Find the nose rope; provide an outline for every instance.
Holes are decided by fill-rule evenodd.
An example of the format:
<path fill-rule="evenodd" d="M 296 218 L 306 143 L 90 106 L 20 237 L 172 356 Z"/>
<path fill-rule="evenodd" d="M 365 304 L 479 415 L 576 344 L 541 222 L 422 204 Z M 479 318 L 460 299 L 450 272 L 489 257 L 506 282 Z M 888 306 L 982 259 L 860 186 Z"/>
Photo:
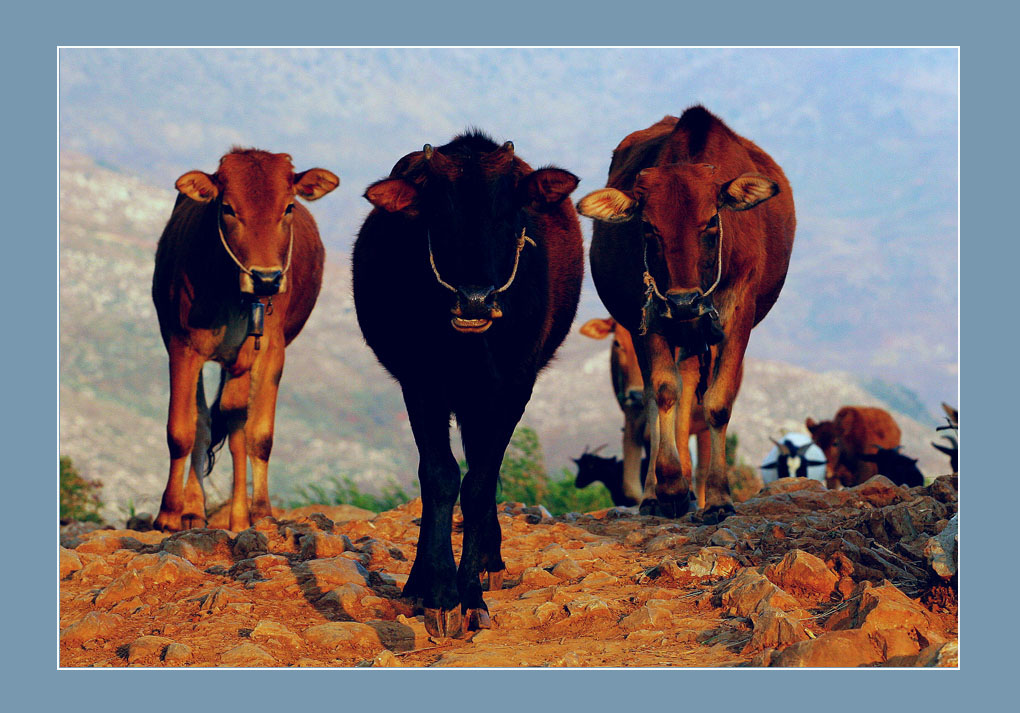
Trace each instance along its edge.
<path fill-rule="evenodd" d="M 245 266 L 236 256 L 227 243 L 222 227 L 222 203 L 217 215 L 217 226 L 220 239 L 223 246 L 229 256 L 242 272 L 250 276 L 253 276 L 252 270 Z M 285 265 L 282 271 L 281 276 L 286 274 L 289 270 L 291 265 L 294 239 L 293 226 L 293 219 L 290 226 L 290 236 L 287 256 Z"/>
<path fill-rule="evenodd" d="M 702 292 L 699 284 L 697 289 L 701 293 L 702 297 L 707 297 L 712 294 L 721 281 L 722 262 L 723 227 L 720 213 L 716 213 L 717 221 L 719 229 L 717 263 L 717 273 L 715 281 L 707 291 Z M 646 296 L 650 296 L 653 294 L 660 299 L 665 301 L 667 299 L 659 290 L 655 280 L 650 271 L 648 263 L 647 244 L 646 240 L 643 249 L 644 268 L 643 281 L 646 287 Z"/>
<path fill-rule="evenodd" d="M 536 247 L 535 241 L 525 234 L 526 229 L 522 228 L 521 234 L 517 241 L 515 257 L 513 267 L 509 278 L 503 286 L 495 290 L 493 294 L 498 294 L 507 290 L 515 280 L 519 264 L 519 259 L 524 246 L 526 243 Z M 439 284 L 452 292 L 456 293 L 459 291 L 455 287 L 443 280 L 437 268 L 434 255 L 431 244 L 431 235 L 429 230 L 427 236 L 430 264 L 435 277 Z"/>

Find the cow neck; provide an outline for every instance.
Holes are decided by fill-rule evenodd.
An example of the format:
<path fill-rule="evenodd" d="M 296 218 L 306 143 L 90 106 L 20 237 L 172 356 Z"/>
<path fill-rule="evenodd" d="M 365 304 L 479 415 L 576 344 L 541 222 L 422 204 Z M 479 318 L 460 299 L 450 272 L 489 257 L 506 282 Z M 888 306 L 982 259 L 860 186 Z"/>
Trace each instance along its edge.
<path fill-rule="evenodd" d="M 506 283 L 501 287 L 495 290 L 493 294 L 499 294 L 506 291 L 513 283 L 516 277 L 518 269 L 520 256 L 525 244 L 530 244 L 536 246 L 535 241 L 526 235 L 526 228 L 522 228 L 521 234 L 517 241 L 516 248 L 515 257 L 512 271 Z M 430 264 L 435 277 L 438 283 L 443 287 L 454 293 L 458 292 L 457 288 L 443 280 L 436 265 L 435 259 L 431 244 L 431 232 L 427 229 L 427 238 Z"/>
<path fill-rule="evenodd" d="M 650 271 L 648 261 L 647 240 L 643 241 L 643 250 L 644 270 L 643 279 L 646 289 L 646 296 L 654 295 L 664 301 L 667 299 L 658 288 L 655 280 Z M 723 227 L 721 216 L 717 211 L 716 216 L 719 229 L 717 260 L 717 274 L 714 282 L 707 291 L 702 292 L 699 284 L 697 288 L 703 298 L 711 295 L 715 290 L 721 281 L 722 263 Z"/>
<path fill-rule="evenodd" d="M 252 271 L 239 260 L 228 244 L 222 226 L 222 202 L 217 203 L 217 226 L 219 237 L 224 248 L 231 259 L 243 273 L 252 276 Z M 288 250 L 286 262 L 282 271 L 282 275 L 286 275 L 290 268 L 292 260 L 294 238 L 293 225 L 293 218 L 290 227 L 290 233 Z"/>

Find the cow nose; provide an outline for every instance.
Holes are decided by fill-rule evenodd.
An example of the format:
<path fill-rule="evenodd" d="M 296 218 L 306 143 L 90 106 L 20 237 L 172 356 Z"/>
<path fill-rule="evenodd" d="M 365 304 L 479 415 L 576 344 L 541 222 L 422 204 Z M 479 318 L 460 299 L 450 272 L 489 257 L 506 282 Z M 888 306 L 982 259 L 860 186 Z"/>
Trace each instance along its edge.
<path fill-rule="evenodd" d="M 279 292 L 283 276 L 283 270 L 262 270 L 252 269 L 251 272 L 255 295 L 274 295 Z"/>
<path fill-rule="evenodd" d="M 464 319 L 489 319 L 497 315 L 496 295 L 494 286 L 473 286 L 459 287 L 457 291 L 457 305 L 452 309 L 453 314 Z"/>
<path fill-rule="evenodd" d="M 683 292 L 669 292 L 666 296 L 669 302 L 673 316 L 677 319 L 683 320 L 696 318 L 700 313 L 700 309 L 702 298 L 700 291 L 685 291 Z"/>

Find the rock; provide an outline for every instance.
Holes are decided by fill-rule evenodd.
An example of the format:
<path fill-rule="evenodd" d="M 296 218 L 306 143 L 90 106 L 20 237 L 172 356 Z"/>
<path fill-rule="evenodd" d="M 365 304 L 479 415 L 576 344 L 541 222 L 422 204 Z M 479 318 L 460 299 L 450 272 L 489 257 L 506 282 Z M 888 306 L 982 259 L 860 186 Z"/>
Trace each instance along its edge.
<path fill-rule="evenodd" d="M 341 523 L 356 520 L 371 520 L 378 516 L 376 512 L 347 504 L 335 505 L 328 505 L 315 504 L 296 508 L 287 512 L 286 516 L 291 519 L 305 518 L 317 514 L 323 515 L 334 523 Z M 419 511 L 418 516 L 420 516 L 420 497 L 418 503 Z M 327 528 L 320 526 L 325 532 Z"/>
<path fill-rule="evenodd" d="M 957 641 L 941 644 L 934 644 L 926 648 L 918 654 L 912 665 L 922 667 L 959 667 L 959 654 Z"/>
<path fill-rule="evenodd" d="M 132 531 L 99 531 L 101 534 L 90 538 L 75 548 L 77 552 L 92 554 L 107 555 L 121 549 L 139 550 L 143 547 L 143 543 L 133 535 L 139 534 Z M 130 535 L 124 534 L 130 532 Z"/>
<path fill-rule="evenodd" d="M 606 572 L 598 571 L 590 574 L 583 578 L 580 583 L 582 587 L 590 589 L 602 586 L 608 586 L 614 584 L 619 581 L 618 578 Z"/>
<path fill-rule="evenodd" d="M 182 584 L 188 582 L 196 582 L 202 580 L 204 576 L 202 572 L 189 562 L 181 557 L 164 553 L 157 555 L 151 555 L 156 558 L 155 562 L 139 569 L 138 574 L 146 587 L 164 584 Z"/>
<path fill-rule="evenodd" d="M 325 533 L 315 533 L 304 536 L 301 540 L 300 556 L 304 559 L 314 559 L 334 557 L 356 549 L 347 535 L 336 535 Z"/>
<path fill-rule="evenodd" d="M 667 533 L 655 537 L 645 546 L 645 550 L 650 553 L 677 549 L 691 542 L 691 538 L 685 535 L 671 533 Z"/>
<path fill-rule="evenodd" d="M 652 600 L 619 622 L 620 627 L 627 631 L 632 631 L 640 629 L 654 629 L 660 631 L 668 630 L 671 626 L 673 617 L 671 612 L 660 602 Z"/>
<path fill-rule="evenodd" d="M 810 639 L 803 625 L 794 616 L 770 606 L 766 606 L 760 611 L 751 614 L 753 630 L 751 639 L 745 647 L 744 652 L 758 651 L 769 648 L 778 648 Z"/>
<path fill-rule="evenodd" d="M 260 642 L 273 643 L 279 645 L 297 648 L 302 646 L 304 640 L 281 623 L 270 621 L 261 621 L 250 634 L 249 637 L 252 641 Z"/>
<path fill-rule="evenodd" d="M 214 613 L 224 608 L 233 603 L 243 603 L 248 602 L 248 599 L 238 591 L 225 586 L 217 586 L 211 590 L 203 593 L 192 599 L 191 601 L 197 601 L 199 605 L 199 611 L 208 614 Z"/>
<path fill-rule="evenodd" d="M 163 654 L 163 661 L 169 665 L 182 665 L 190 660 L 192 656 L 192 649 L 188 646 L 184 644 L 174 642 L 169 644 Z"/>
<path fill-rule="evenodd" d="M 775 585 L 759 572 L 753 569 L 748 568 L 742 570 L 731 580 L 723 583 L 715 592 L 721 606 L 726 607 L 731 614 L 747 618 L 753 613 L 768 606 L 784 611 L 796 611 L 800 609 L 800 605 L 795 598 Z"/>
<path fill-rule="evenodd" d="M 402 667 L 400 660 L 393 652 L 388 649 L 383 649 L 371 662 L 371 666 L 379 668 Z"/>
<path fill-rule="evenodd" d="M 252 558 L 268 552 L 268 538 L 265 533 L 249 528 L 239 533 L 232 547 L 235 558 L 241 560 Z"/>
<path fill-rule="evenodd" d="M 63 547 L 59 547 L 59 578 L 64 579 L 74 572 L 82 569 L 83 565 L 78 555 L 75 551 Z"/>
<path fill-rule="evenodd" d="M 120 615 L 98 612 L 89 612 L 76 622 L 63 629 L 60 634 L 60 644 L 78 644 L 111 638 L 116 628 L 123 623 L 123 619 Z"/>
<path fill-rule="evenodd" d="M 857 498 L 878 507 L 882 507 L 905 500 L 910 497 L 906 489 L 895 485 L 892 481 L 882 475 L 876 475 L 863 483 L 848 490 Z"/>
<path fill-rule="evenodd" d="M 204 566 L 213 563 L 227 563 L 235 561 L 230 534 L 223 530 L 205 528 L 188 530 L 171 535 L 161 542 L 161 551 L 181 557 L 196 565 Z"/>
<path fill-rule="evenodd" d="M 101 578 L 111 577 L 114 571 L 111 565 L 101 558 L 97 557 L 91 561 L 83 561 L 84 566 L 79 572 L 77 579 L 83 583 L 91 583 L 96 581 Z"/>
<path fill-rule="evenodd" d="M 96 606 L 105 607 L 110 607 L 121 601 L 141 595 L 145 590 L 144 583 L 135 571 L 129 571 L 116 579 L 97 595 L 95 601 Z"/>
<path fill-rule="evenodd" d="M 348 583 L 353 583 L 365 586 L 369 584 L 369 573 L 361 564 L 343 557 L 311 560 L 295 566 L 294 570 L 300 581 L 313 584 L 323 591 L 335 588 Z"/>
<path fill-rule="evenodd" d="M 879 633 L 898 628 L 913 633 L 927 641 L 931 641 L 930 636 L 938 637 L 936 620 L 924 607 L 909 598 L 893 585 L 887 582 L 878 587 L 874 587 L 868 582 L 862 582 L 854 591 L 856 597 L 847 608 L 832 615 L 826 622 L 826 627 L 833 630 L 860 629 L 867 633 Z"/>
<path fill-rule="evenodd" d="M 556 564 L 551 570 L 551 574 L 560 579 L 567 580 L 585 576 L 585 570 L 575 561 L 569 557 L 565 557 Z"/>
<path fill-rule="evenodd" d="M 551 667 L 561 667 L 578 668 L 583 666 L 582 661 L 575 651 L 570 651 L 562 656 L 555 659 L 547 664 Z"/>
<path fill-rule="evenodd" d="M 530 587 L 543 587 L 561 583 L 560 579 L 552 574 L 538 567 L 528 567 L 522 574 L 521 583 Z"/>
<path fill-rule="evenodd" d="M 128 660 L 129 664 L 137 663 L 146 658 L 154 658 L 161 655 L 164 649 L 174 642 L 167 637 L 147 635 L 134 640 L 129 646 L 128 653 Z"/>
<path fill-rule="evenodd" d="M 568 602 L 564 606 L 570 618 L 594 616 L 603 617 L 610 617 L 612 614 L 607 603 L 603 600 L 591 595 L 584 594 Z"/>
<path fill-rule="evenodd" d="M 277 665 L 277 660 L 262 648 L 250 642 L 246 642 L 229 650 L 221 656 L 220 665 L 230 667 L 246 667 L 273 666 Z"/>
<path fill-rule="evenodd" d="M 819 481 L 814 480 L 810 478 L 795 478 L 791 477 L 778 479 L 769 483 L 765 484 L 754 499 L 762 499 L 782 493 L 790 493 L 807 490 L 823 492 L 826 490 L 825 485 Z"/>
<path fill-rule="evenodd" d="M 821 559 L 801 550 L 792 550 L 786 554 L 780 562 L 766 567 L 764 573 L 769 580 L 785 590 L 807 592 L 822 597 L 829 597 L 839 583 L 839 577 Z"/>
<path fill-rule="evenodd" d="M 354 622 L 330 622 L 305 629 L 303 633 L 305 640 L 330 650 L 335 653 L 370 650 L 378 651 L 384 648 L 374 628 L 368 625 Z"/>
<path fill-rule="evenodd" d="M 944 580 L 949 581 L 954 577 L 957 571 L 958 549 L 958 515 L 954 514 L 944 529 L 937 535 L 927 540 L 923 548 L 923 552 L 929 567 L 936 575 Z"/>
<path fill-rule="evenodd" d="M 547 602 L 537 606 L 533 613 L 537 624 L 545 624 L 560 618 L 566 613 L 563 605 L 552 602 Z"/>
<path fill-rule="evenodd" d="M 828 632 L 817 638 L 793 644 L 772 658 L 770 666 L 789 667 L 855 667 L 871 665 L 882 662 L 882 655 L 865 632 L 858 630 Z"/>
<path fill-rule="evenodd" d="M 720 527 L 711 537 L 709 542 L 713 545 L 724 547 L 733 545 L 738 539 L 736 535 L 727 527 Z"/>
<path fill-rule="evenodd" d="M 722 547 L 707 547 L 701 549 L 698 553 L 690 557 L 686 565 L 681 569 L 692 576 L 724 578 L 729 576 L 739 569 L 740 565 L 733 552 Z"/>

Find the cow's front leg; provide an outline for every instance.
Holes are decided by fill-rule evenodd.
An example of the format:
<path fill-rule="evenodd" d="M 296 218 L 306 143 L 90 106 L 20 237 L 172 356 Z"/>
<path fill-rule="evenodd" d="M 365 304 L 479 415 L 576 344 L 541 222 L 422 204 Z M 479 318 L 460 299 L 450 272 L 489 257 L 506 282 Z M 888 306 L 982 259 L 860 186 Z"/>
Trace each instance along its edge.
<path fill-rule="evenodd" d="M 460 419 L 465 453 L 469 468 L 461 486 L 461 507 L 464 518 L 464 533 L 462 553 L 458 573 L 458 586 L 467 630 L 490 628 L 491 624 L 487 606 L 483 598 L 480 575 L 488 571 L 490 592 L 501 587 L 505 564 L 501 556 L 501 533 L 496 511 L 495 498 L 499 471 L 504 455 L 531 391 L 530 386 L 522 387 L 523 401 L 520 394 L 504 399 L 495 399 L 485 408 Z"/>
<path fill-rule="evenodd" d="M 272 514 L 268 485 L 268 464 L 273 444 L 275 427 L 275 412 L 280 380 L 283 372 L 285 352 L 282 333 L 269 340 L 264 352 L 255 359 L 251 370 L 252 392 L 248 421 L 245 428 L 248 453 L 252 466 L 252 499 L 250 509 L 252 522 Z"/>
<path fill-rule="evenodd" d="M 172 338 L 168 344 L 170 379 L 170 396 L 167 426 L 167 440 L 170 456 L 170 464 L 167 484 L 163 494 L 159 513 L 153 525 L 157 529 L 174 532 L 183 528 L 182 517 L 185 508 L 184 475 L 195 441 L 197 424 L 197 401 L 196 393 L 199 375 L 205 359 L 181 341 Z"/>
<path fill-rule="evenodd" d="M 439 637 L 455 637 L 462 632 L 462 618 L 457 583 L 457 569 L 452 547 L 452 516 L 460 481 L 460 468 L 451 451 L 449 437 L 450 412 L 441 395 L 404 387 L 404 397 L 413 434 L 419 453 L 418 475 L 422 500 L 422 513 L 420 530 L 414 562 L 403 591 L 404 596 L 419 599 L 424 609 L 425 627 L 431 635 Z"/>
<path fill-rule="evenodd" d="M 680 457 L 676 437 L 676 424 L 680 387 L 680 381 L 672 350 L 663 337 L 652 332 L 637 341 L 636 346 L 645 382 L 646 413 L 652 428 L 652 452 L 640 513 L 676 517 L 684 515 L 689 508 L 690 467 L 685 474 Z"/>

